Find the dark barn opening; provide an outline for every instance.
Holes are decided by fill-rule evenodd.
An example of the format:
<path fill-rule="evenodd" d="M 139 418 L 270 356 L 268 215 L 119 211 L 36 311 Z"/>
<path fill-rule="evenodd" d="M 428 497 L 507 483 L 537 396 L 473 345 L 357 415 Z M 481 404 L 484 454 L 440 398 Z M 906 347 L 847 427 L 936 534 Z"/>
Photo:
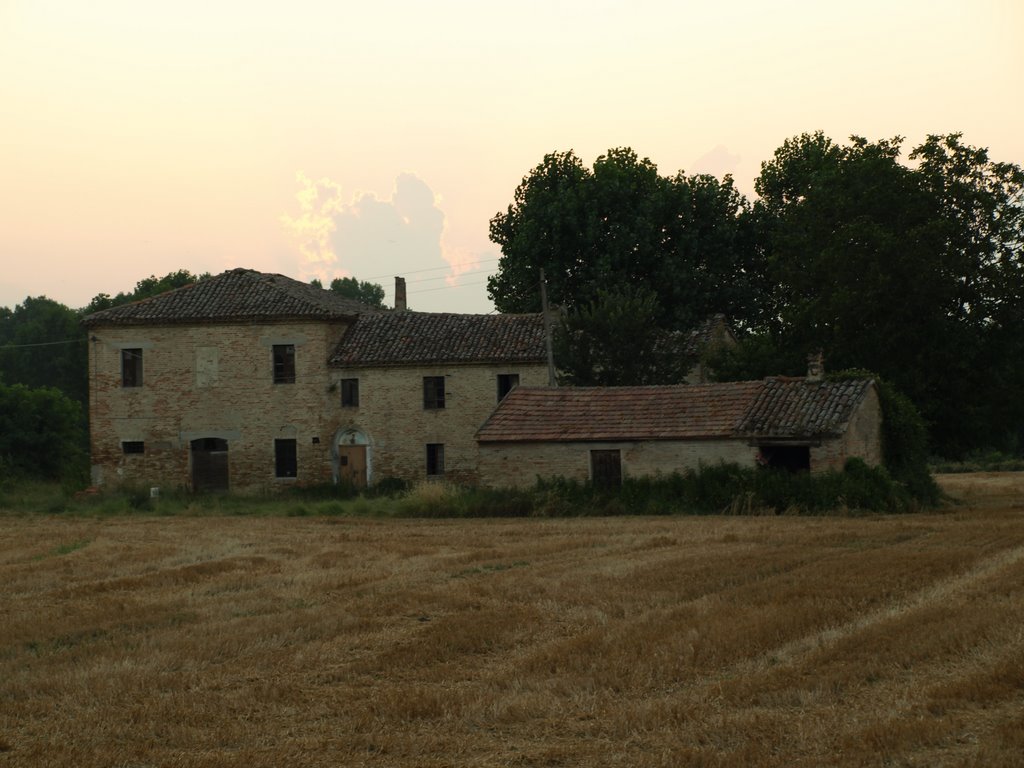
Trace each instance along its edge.
<path fill-rule="evenodd" d="M 810 471 L 810 446 L 804 445 L 794 446 L 760 446 L 760 461 L 761 465 L 771 469 L 779 469 L 792 472 Z"/>
<path fill-rule="evenodd" d="M 197 492 L 227 491 L 229 487 L 228 464 L 228 442 L 224 439 L 211 437 L 192 440 L 190 444 L 192 465 L 192 491 Z"/>

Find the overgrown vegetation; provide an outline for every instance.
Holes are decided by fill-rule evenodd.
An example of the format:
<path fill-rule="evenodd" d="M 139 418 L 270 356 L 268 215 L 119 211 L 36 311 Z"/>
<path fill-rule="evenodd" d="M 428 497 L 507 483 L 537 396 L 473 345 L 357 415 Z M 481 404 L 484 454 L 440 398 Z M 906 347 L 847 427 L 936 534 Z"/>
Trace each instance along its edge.
<path fill-rule="evenodd" d="M 930 467 L 931 471 L 938 473 L 1000 472 L 1019 472 L 1024 471 L 1024 458 L 999 451 L 992 450 L 990 451 L 975 451 L 970 453 L 961 461 L 945 461 L 937 459 L 932 462 Z"/>
<path fill-rule="evenodd" d="M 317 486 L 269 496 L 203 495 L 172 491 L 154 499 L 147 488 L 124 487 L 118 491 L 72 499 L 56 494 L 50 497 L 0 492 L 0 507 L 15 511 L 112 515 L 148 514 L 179 515 L 330 516 L 430 518 L 555 517 L 637 515 L 780 514 L 825 514 L 864 511 L 898 513 L 933 505 L 940 495 L 929 477 L 929 496 L 916 495 L 912 487 L 894 478 L 885 468 L 871 468 L 858 458 L 849 460 L 844 470 L 813 474 L 741 467 L 732 463 L 705 466 L 696 471 L 651 477 L 625 478 L 620 488 L 609 489 L 559 478 L 540 480 L 530 489 L 464 488 L 441 482 L 426 482 L 413 486 L 397 480 L 384 480 L 376 487 L 360 494 L 346 486 Z"/>
<path fill-rule="evenodd" d="M 21 478 L 33 478 L 64 482 L 70 490 L 84 486 L 88 473 L 83 416 L 79 404 L 58 390 L 50 387 L 31 388 L 20 384 L 8 385 L 0 384 L 0 487 Z"/>

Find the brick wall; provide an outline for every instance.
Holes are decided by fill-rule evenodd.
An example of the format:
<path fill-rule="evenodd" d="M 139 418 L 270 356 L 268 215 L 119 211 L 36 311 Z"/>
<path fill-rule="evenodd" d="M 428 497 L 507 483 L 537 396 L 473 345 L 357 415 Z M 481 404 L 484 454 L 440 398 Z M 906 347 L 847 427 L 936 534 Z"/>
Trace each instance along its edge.
<path fill-rule="evenodd" d="M 575 443 L 486 443 L 480 445 L 480 483 L 494 487 L 527 487 L 533 485 L 538 477 L 563 477 L 583 482 L 590 480 L 590 450 L 620 450 L 622 476 L 644 476 L 696 469 L 702 464 L 735 463 L 745 466 L 754 466 L 757 448 L 742 440 L 706 440 L 702 441 L 670 441 Z"/>
<path fill-rule="evenodd" d="M 841 470 L 849 457 L 859 457 L 872 466 L 879 466 L 883 461 L 881 434 L 881 410 L 876 386 L 870 386 L 863 401 L 851 418 L 844 433 L 836 438 L 824 440 L 820 446 L 812 447 L 810 452 L 811 472 L 821 472 L 831 470 Z"/>
<path fill-rule="evenodd" d="M 444 444 L 444 477 L 456 483 L 475 483 L 478 479 L 478 448 L 473 435 L 497 405 L 497 378 L 499 374 L 518 374 L 521 386 L 543 386 L 547 384 L 547 370 L 544 364 L 495 365 L 491 364 L 440 364 L 425 366 L 354 367 L 331 370 L 331 382 L 336 385 L 329 408 L 325 412 L 334 439 L 342 437 L 368 443 L 369 483 L 396 476 L 410 481 L 426 479 L 426 444 Z M 445 376 L 445 407 L 441 409 L 424 409 L 423 380 L 427 376 Z M 344 378 L 354 378 L 359 380 L 359 407 L 342 407 L 339 381 Z"/>
<path fill-rule="evenodd" d="M 90 404 L 91 446 L 94 482 L 106 485 L 133 484 L 179 488 L 190 487 L 190 443 L 194 438 L 215 437 L 227 440 L 231 490 L 256 491 L 303 483 L 330 481 L 332 467 L 327 414 L 334 402 L 325 361 L 345 329 L 344 323 L 297 323 L 269 324 L 95 328 L 90 331 Z M 272 344 L 296 344 L 296 383 L 273 384 Z M 274 438 L 296 439 L 298 475 L 294 480 L 275 478 Z M 140 348 L 143 352 L 143 386 L 121 386 L 121 349 Z M 143 454 L 124 454 L 121 441 L 145 441 Z"/>

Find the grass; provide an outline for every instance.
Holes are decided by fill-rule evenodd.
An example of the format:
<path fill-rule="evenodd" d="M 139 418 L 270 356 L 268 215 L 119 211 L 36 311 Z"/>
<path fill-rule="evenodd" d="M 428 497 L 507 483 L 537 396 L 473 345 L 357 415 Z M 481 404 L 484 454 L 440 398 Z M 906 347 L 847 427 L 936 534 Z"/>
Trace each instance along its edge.
<path fill-rule="evenodd" d="M 319 514 L 316 500 L 281 502 L 306 508 L 310 515 L 250 515 L 226 500 L 217 512 L 164 516 L 155 511 L 108 515 L 5 514 L 0 542 L 0 765 L 245 766 L 622 766 L 1019 765 L 1024 729 L 1024 475 L 942 478 L 944 489 L 964 502 L 940 514 L 849 517 L 648 517 L 457 520 L 343 517 Z"/>

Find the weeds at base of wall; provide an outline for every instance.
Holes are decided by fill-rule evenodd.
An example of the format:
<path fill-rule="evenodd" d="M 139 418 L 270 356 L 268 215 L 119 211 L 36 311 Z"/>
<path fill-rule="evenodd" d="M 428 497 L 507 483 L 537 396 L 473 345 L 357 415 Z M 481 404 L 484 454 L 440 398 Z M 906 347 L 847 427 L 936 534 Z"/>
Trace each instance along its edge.
<path fill-rule="evenodd" d="M 730 463 L 703 467 L 699 470 L 655 477 L 625 478 L 620 488 L 606 489 L 561 478 L 543 479 L 530 489 L 461 488 L 444 482 L 430 481 L 411 487 L 390 482 L 385 488 L 356 495 L 354 489 L 334 486 L 294 489 L 284 494 L 252 497 L 227 494 L 197 495 L 175 490 L 153 498 L 148 488 L 128 488 L 75 500 L 57 493 L 45 494 L 34 486 L 21 492 L 0 488 L 0 509 L 21 513 L 67 513 L 93 515 L 138 514 L 220 516 L 471 518 L 480 517 L 549 517 L 705 514 L 749 515 L 776 514 L 855 514 L 859 512 L 897 513 L 914 511 L 931 504 L 917 500 L 909 488 L 893 479 L 884 468 L 874 468 L 852 458 L 842 472 L 815 474 L 744 468 Z"/>

